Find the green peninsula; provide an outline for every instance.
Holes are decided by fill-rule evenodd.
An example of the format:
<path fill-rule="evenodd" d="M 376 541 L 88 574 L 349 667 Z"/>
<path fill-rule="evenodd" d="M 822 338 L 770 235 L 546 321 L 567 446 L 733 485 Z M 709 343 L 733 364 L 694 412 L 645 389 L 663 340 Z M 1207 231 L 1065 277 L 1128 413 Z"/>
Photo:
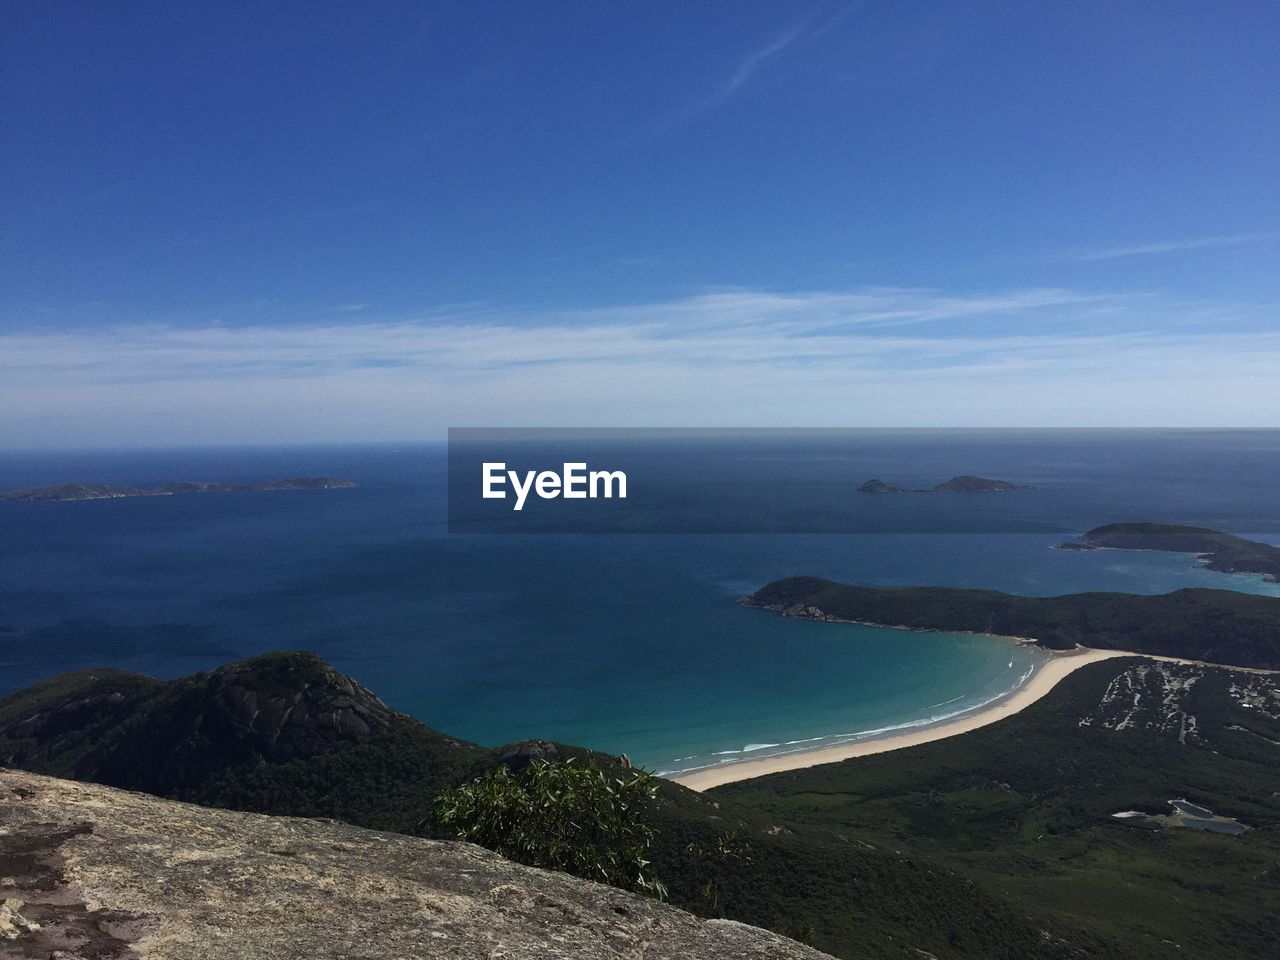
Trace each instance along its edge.
<path fill-rule="evenodd" d="M 1219 572 L 1260 574 L 1270 581 L 1280 582 L 1280 548 L 1212 529 L 1192 526 L 1137 522 L 1112 523 L 1092 529 L 1077 540 L 1061 544 L 1060 549 L 1081 550 L 1108 549 L 1143 550 L 1197 554 L 1203 557 L 1208 568 Z"/>
<path fill-rule="evenodd" d="M 928 630 L 970 632 L 1032 638 L 1050 649 L 1070 649 L 1076 645 L 1190 659 L 1255 668 L 1280 669 L 1280 598 L 1209 589 L 1185 589 L 1154 596 L 1113 593 L 1087 593 L 1050 597 L 1028 597 L 987 590 L 934 587 L 863 587 L 803 576 L 771 582 L 741 601 L 745 605 L 806 619 L 845 621 Z"/>

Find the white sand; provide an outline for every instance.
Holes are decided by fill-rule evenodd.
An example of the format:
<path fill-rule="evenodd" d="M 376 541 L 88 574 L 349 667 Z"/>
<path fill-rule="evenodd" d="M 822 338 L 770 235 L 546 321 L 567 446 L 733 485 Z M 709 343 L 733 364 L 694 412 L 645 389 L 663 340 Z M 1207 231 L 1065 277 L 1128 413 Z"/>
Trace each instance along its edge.
<path fill-rule="evenodd" d="M 674 775 L 669 778 L 697 792 L 724 784 L 789 770 L 800 769 L 922 744 L 966 733 L 1015 714 L 1045 696 L 1066 676 L 1085 665 L 1116 657 L 1140 655 L 1119 651 L 1078 648 L 1073 651 L 1053 654 L 1024 684 L 979 711 L 907 731 L 840 745 L 748 760 L 727 762 L 711 767 Z"/>

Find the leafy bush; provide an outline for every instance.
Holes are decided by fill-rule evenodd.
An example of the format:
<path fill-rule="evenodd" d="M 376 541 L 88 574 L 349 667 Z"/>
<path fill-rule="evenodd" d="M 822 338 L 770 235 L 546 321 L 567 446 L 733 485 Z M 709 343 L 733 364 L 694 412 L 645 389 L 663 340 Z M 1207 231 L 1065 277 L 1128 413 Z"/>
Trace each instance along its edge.
<path fill-rule="evenodd" d="M 703 843 L 695 840 L 687 845 L 686 850 L 695 875 L 699 881 L 699 893 L 702 900 L 701 906 L 713 916 L 721 916 L 724 904 L 723 887 L 726 879 L 752 862 L 751 843 L 741 839 L 735 829 L 718 834 L 713 842 Z"/>
<path fill-rule="evenodd" d="M 579 764 L 570 759 L 559 764 L 537 759 L 517 775 L 504 766 L 494 768 L 475 781 L 439 795 L 432 814 L 437 824 L 453 831 L 457 838 L 481 845 L 521 863 L 555 870 L 662 898 L 666 889 L 648 871 L 647 853 L 654 834 L 645 814 L 659 787 L 652 776 L 641 771 L 629 771 L 623 779 L 609 776 L 593 762 Z"/>

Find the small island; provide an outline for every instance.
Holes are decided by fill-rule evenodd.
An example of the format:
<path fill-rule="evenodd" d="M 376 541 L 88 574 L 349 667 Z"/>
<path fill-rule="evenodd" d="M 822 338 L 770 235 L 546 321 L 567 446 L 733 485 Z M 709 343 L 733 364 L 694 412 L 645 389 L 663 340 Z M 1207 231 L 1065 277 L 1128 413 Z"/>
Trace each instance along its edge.
<path fill-rule="evenodd" d="M 1260 574 L 1272 582 L 1280 582 L 1280 548 L 1212 529 L 1193 526 L 1138 522 L 1112 523 L 1092 529 L 1076 540 L 1060 544 L 1059 549 L 1075 550 L 1121 549 L 1199 554 L 1208 569 L 1228 573 Z"/>
<path fill-rule="evenodd" d="M 858 492 L 878 494 L 901 493 L 921 493 L 954 492 L 972 493 L 977 492 L 1003 492 L 1034 488 L 1007 481 L 969 475 L 959 475 L 931 488 L 907 488 L 893 485 L 879 479 L 868 480 L 857 488 Z"/>
<path fill-rule="evenodd" d="M 78 482 L 28 487 L 14 491 L 0 492 L 0 500 L 40 501 L 45 502 L 78 501 L 189 494 L 256 491 L 332 490 L 354 488 L 356 483 L 336 477 L 295 477 L 258 483 L 231 483 L 200 481 L 171 481 L 149 487 Z"/>

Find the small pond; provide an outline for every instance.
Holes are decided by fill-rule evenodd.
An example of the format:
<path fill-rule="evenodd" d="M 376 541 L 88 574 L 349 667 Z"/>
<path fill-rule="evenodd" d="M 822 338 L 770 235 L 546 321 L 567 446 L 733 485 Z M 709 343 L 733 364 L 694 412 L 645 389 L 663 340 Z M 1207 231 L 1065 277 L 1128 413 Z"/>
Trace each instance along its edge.
<path fill-rule="evenodd" d="M 1158 827 L 1180 827 L 1231 835 L 1243 833 L 1248 827 L 1236 819 L 1218 815 L 1208 808 L 1194 804 L 1183 798 L 1167 801 L 1173 809 L 1170 814 L 1150 814 L 1135 810 L 1122 811 L 1112 814 L 1114 818 L 1135 826 Z"/>

